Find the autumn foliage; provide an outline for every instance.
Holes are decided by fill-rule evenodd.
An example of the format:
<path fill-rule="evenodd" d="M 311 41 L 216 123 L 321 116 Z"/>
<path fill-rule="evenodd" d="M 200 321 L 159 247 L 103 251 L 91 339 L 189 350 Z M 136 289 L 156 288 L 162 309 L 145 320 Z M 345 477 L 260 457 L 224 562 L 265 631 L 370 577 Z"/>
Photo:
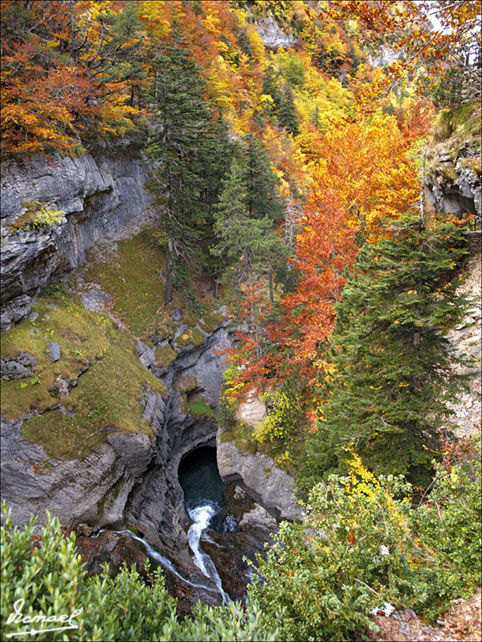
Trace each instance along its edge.
<path fill-rule="evenodd" d="M 60 149 L 78 145 L 92 130 L 121 134 L 131 125 L 131 119 L 140 112 L 138 95 L 144 74 L 141 63 L 133 64 L 130 57 L 142 47 L 142 32 L 133 7 L 120 2 L 79 2 L 45 1 L 20 3 L 12 0 L 6 0 L 2 6 L 2 151 L 13 153 Z"/>
<path fill-rule="evenodd" d="M 306 2 L 302 0 L 278 1 L 165 0 L 135 1 L 114 0 L 30 1 L 2 1 L 2 153 L 49 152 L 82 145 L 88 149 L 101 137 L 139 134 L 141 140 L 154 140 L 163 129 L 160 56 L 174 46 L 181 48 L 200 74 L 198 99 L 212 115 L 211 139 L 225 128 L 225 150 L 249 140 L 265 170 L 255 172 L 258 182 L 248 172 L 239 185 L 227 151 L 225 165 L 212 149 L 205 152 L 217 169 L 203 174 L 188 147 L 171 150 L 182 174 L 190 162 L 195 176 L 189 188 L 179 190 L 194 204 L 203 193 L 205 200 L 193 222 L 181 207 L 177 214 L 184 241 L 191 232 L 211 261 L 214 282 L 225 268 L 221 264 L 230 255 L 230 269 L 250 263 L 249 276 L 240 286 L 245 328 L 231 359 L 230 395 L 241 396 L 252 388 L 267 389 L 294 376 L 304 384 L 308 409 L 326 367 L 322 347 L 335 322 L 334 308 L 345 283 L 345 269 L 352 264 L 361 245 L 390 234 L 386 224 L 418 206 L 419 188 L 417 142 L 429 133 L 433 110 L 430 99 L 416 94 L 417 70 L 443 68 L 445 55 L 458 39 L 469 43 L 478 19 L 474 2 L 437 2 L 443 33 L 430 28 L 430 2 Z M 263 192 L 263 177 L 269 177 L 274 202 L 283 203 L 284 215 L 252 211 L 253 192 Z M 291 39 L 292 47 L 266 47 L 259 30 L 259 23 L 274 21 Z M 259 248 L 253 270 L 245 233 L 229 236 L 227 220 L 256 228 Z M 372 62 L 388 46 L 395 58 L 384 66 Z M 243 194 L 232 211 L 229 196 L 236 188 Z M 165 189 L 162 175 L 157 181 L 159 194 Z M 234 260 L 233 241 L 242 241 Z M 408 53 L 403 62 L 399 55 L 403 49 Z M 200 147 L 210 137 L 200 136 Z M 183 128 L 197 129 L 192 121 Z"/>

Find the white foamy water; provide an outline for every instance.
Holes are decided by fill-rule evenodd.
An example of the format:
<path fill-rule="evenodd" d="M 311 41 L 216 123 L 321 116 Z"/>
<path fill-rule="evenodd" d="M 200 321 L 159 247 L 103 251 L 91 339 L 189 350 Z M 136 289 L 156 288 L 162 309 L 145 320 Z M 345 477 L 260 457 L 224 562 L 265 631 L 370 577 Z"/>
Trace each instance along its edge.
<path fill-rule="evenodd" d="M 207 529 L 212 518 L 216 512 L 215 508 L 211 503 L 207 503 L 188 510 L 189 516 L 193 522 L 187 533 L 188 537 L 189 545 L 194 555 L 194 562 L 206 577 L 212 580 L 218 589 L 225 603 L 231 602 L 229 596 L 223 589 L 221 579 L 211 558 L 201 549 L 200 542 L 202 533 Z"/>
<path fill-rule="evenodd" d="M 121 534 L 124 533 L 129 535 L 133 539 L 142 543 L 146 550 L 147 555 L 158 563 L 164 568 L 173 574 L 184 583 L 196 588 L 212 592 L 217 592 L 213 588 L 192 582 L 179 573 L 169 559 L 158 552 L 145 540 L 127 528 L 122 530 L 115 530 L 110 532 Z M 108 529 L 100 529 L 95 535 L 91 536 L 92 538 L 96 538 Z"/>

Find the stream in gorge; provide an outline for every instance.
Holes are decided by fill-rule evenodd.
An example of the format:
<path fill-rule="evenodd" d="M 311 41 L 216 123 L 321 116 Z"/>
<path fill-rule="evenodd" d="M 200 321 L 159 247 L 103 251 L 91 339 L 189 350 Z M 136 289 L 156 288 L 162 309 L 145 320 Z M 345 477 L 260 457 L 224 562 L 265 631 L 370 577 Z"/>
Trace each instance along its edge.
<path fill-rule="evenodd" d="M 212 558 L 203 549 L 201 545 L 201 539 L 208 529 L 221 533 L 236 532 L 237 522 L 233 516 L 225 513 L 225 500 L 223 494 L 228 486 L 222 481 L 218 471 L 216 459 L 216 449 L 211 447 L 205 447 L 196 450 L 185 458 L 181 463 L 179 471 L 179 480 L 184 493 L 186 511 L 193 522 L 188 531 L 188 537 L 189 545 L 194 555 L 194 561 L 203 574 L 214 582 L 224 602 L 227 603 L 231 600 L 222 587 L 222 582 Z"/>
<path fill-rule="evenodd" d="M 94 535 L 80 538 L 80 547 L 90 573 L 100 572 L 100 563 L 107 561 L 114 575 L 125 561 L 128 565 L 135 563 L 140 575 L 144 575 L 146 557 L 164 569 L 167 589 L 178 599 L 178 612 L 182 615 L 189 614 L 197 600 L 209 604 L 229 603 L 236 600 L 245 601 L 249 582 L 255 572 L 245 559 L 255 560 L 256 554 L 263 552 L 265 542 L 269 541 L 272 529 L 245 517 L 255 508 L 259 511 L 260 507 L 235 483 L 227 484 L 223 482 L 218 472 L 215 447 L 202 446 L 190 452 L 181 460 L 178 471 L 179 483 L 184 495 L 184 505 L 189 521 L 186 525 L 188 548 L 185 555 L 192 561 L 187 564 L 184 556 L 174 557 L 163 555 L 140 533 L 124 527 L 116 529 L 103 528 Z"/>

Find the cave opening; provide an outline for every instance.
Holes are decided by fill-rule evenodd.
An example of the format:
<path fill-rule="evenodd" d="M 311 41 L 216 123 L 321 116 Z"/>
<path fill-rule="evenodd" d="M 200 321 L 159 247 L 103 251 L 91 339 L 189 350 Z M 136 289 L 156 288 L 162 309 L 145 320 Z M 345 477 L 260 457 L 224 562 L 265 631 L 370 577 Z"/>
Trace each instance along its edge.
<path fill-rule="evenodd" d="M 192 451 L 183 458 L 179 467 L 179 481 L 184 494 L 184 501 L 186 510 L 191 520 L 195 522 L 201 519 L 205 520 L 206 526 L 219 533 L 233 532 L 236 527 L 235 519 L 227 513 L 224 493 L 229 486 L 222 481 L 218 470 L 216 456 L 216 448 L 211 446 L 203 446 Z"/>

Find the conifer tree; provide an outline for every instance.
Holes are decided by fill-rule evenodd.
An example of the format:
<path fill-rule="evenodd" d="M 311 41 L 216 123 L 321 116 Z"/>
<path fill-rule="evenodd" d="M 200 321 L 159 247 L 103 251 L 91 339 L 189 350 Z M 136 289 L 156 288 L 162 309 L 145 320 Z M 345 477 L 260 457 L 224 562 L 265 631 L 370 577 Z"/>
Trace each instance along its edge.
<path fill-rule="evenodd" d="M 276 111 L 278 110 L 281 102 L 282 95 L 279 82 L 279 74 L 275 71 L 274 67 L 270 63 L 267 67 L 264 73 L 262 93 L 270 96 L 273 100 L 273 110 Z"/>
<path fill-rule="evenodd" d="M 223 186 L 215 214 L 214 231 L 219 241 L 213 252 L 219 256 L 223 256 L 227 265 L 226 276 L 231 280 L 252 284 L 258 278 L 264 276 L 270 277 L 276 262 L 282 259 L 285 254 L 285 247 L 273 228 L 273 220 L 266 214 L 262 216 L 255 216 L 249 213 L 251 200 L 248 191 L 246 159 L 236 154 L 233 159 L 229 173 L 223 182 Z"/>
<path fill-rule="evenodd" d="M 250 216 L 258 218 L 268 217 L 274 222 L 281 222 L 285 211 L 285 204 L 279 193 L 278 188 L 280 181 L 271 168 L 270 159 L 264 147 L 251 132 L 244 138 L 246 162 L 245 176 L 247 193 L 246 202 Z"/>
<path fill-rule="evenodd" d="M 162 209 L 161 223 L 167 247 L 167 271 L 165 295 L 165 304 L 170 303 L 173 284 L 178 277 L 183 263 L 197 255 L 202 226 L 205 222 L 206 208 L 201 197 L 206 184 L 203 178 L 204 165 L 209 162 L 209 140 L 212 133 L 212 116 L 203 94 L 205 87 L 198 64 L 194 61 L 189 51 L 183 47 L 183 37 L 178 29 L 174 29 L 170 41 L 162 44 L 160 51 L 152 63 L 155 76 L 151 90 L 151 97 L 157 121 L 155 130 L 151 135 L 148 146 L 148 154 L 158 165 L 149 187 L 155 193 L 157 205 Z"/>
<path fill-rule="evenodd" d="M 297 117 L 294 101 L 294 94 L 291 86 L 289 82 L 285 83 L 281 97 L 278 117 L 280 125 L 286 129 L 290 133 L 294 136 L 299 134 L 298 118 Z"/>
<path fill-rule="evenodd" d="M 327 400 L 322 406 L 322 420 L 318 425 L 318 433 L 310 439 L 311 463 L 323 470 L 332 466 L 337 457 L 342 461 L 346 457 L 339 448 L 351 443 L 367 464 L 377 471 L 408 474 L 415 483 L 426 483 L 431 460 L 440 453 L 441 440 L 448 435 L 447 420 L 451 413 L 448 404 L 467 387 L 466 376 L 456 372 L 453 367 L 458 361 L 446 336 L 447 331 L 460 323 L 470 303 L 466 297 L 457 293 L 458 280 L 451 279 L 455 267 L 465 251 L 461 231 L 452 223 L 436 222 L 426 227 L 414 217 L 407 217 L 392 227 L 393 236 L 382 240 L 376 245 L 366 244 L 361 250 L 342 295 L 342 300 L 336 305 L 337 321 L 331 341 L 332 353 L 329 383 L 325 382 Z"/>
<path fill-rule="evenodd" d="M 213 294 L 217 297 L 220 278 L 225 266 L 222 255 L 218 255 L 212 251 L 214 236 L 215 207 L 218 202 L 222 189 L 223 181 L 230 166 L 233 155 L 235 151 L 236 144 L 229 139 L 228 127 L 219 113 L 217 119 L 213 121 L 209 134 L 205 139 L 206 151 L 206 161 L 201 169 L 201 175 L 203 182 L 202 200 L 206 209 L 206 220 L 201 229 L 200 244 L 200 250 L 202 254 L 202 267 L 204 272 L 210 280 Z"/>

